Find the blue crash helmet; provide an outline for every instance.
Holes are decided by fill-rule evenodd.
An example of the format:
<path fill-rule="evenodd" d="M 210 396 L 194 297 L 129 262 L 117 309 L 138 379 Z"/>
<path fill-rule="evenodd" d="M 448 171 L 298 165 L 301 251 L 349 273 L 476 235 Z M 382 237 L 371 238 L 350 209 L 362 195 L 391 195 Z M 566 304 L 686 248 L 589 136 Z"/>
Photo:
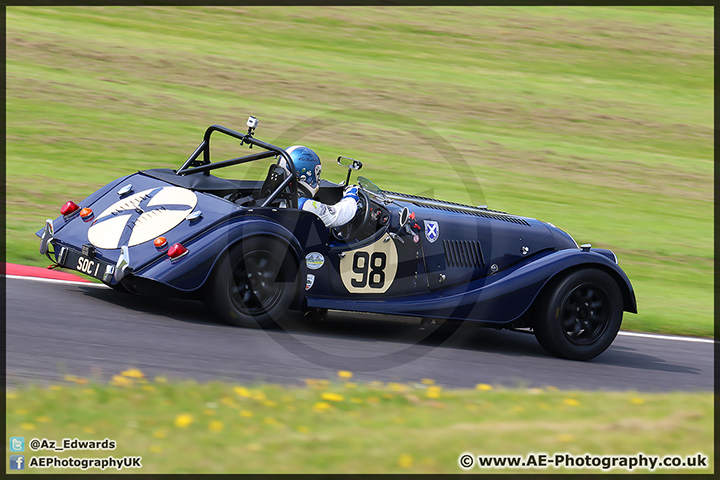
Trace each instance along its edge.
<path fill-rule="evenodd" d="M 299 178 L 299 184 L 306 188 L 313 198 L 318 190 L 321 171 L 321 162 L 319 156 L 309 148 L 299 145 L 295 145 L 286 149 L 292 160 Z M 289 171 L 286 161 L 282 155 L 278 162 L 279 165 Z"/>

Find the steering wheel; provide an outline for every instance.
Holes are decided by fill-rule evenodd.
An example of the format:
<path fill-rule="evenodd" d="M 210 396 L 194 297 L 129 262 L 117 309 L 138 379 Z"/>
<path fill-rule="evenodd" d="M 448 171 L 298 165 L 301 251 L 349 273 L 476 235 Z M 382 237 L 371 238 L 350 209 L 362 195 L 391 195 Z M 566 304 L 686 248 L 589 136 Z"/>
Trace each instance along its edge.
<path fill-rule="evenodd" d="M 351 221 L 344 225 L 339 227 L 335 227 L 331 229 L 331 233 L 334 238 L 339 241 L 346 242 L 353 238 L 354 236 L 367 221 L 370 209 L 369 206 L 369 200 L 367 195 L 362 188 L 358 188 L 357 191 L 358 195 L 357 210 L 355 215 Z"/>

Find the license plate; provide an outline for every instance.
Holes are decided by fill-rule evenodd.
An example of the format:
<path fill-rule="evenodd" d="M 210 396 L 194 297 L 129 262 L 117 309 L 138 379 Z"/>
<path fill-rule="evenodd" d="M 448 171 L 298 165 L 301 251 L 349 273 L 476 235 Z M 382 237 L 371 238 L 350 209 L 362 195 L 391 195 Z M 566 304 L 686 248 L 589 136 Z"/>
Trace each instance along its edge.
<path fill-rule="evenodd" d="M 101 261 L 96 258 L 89 258 L 75 251 L 68 249 L 67 257 L 64 262 L 63 266 L 73 269 L 90 276 L 102 280 L 106 272 L 107 267 L 111 265 L 111 264 Z"/>

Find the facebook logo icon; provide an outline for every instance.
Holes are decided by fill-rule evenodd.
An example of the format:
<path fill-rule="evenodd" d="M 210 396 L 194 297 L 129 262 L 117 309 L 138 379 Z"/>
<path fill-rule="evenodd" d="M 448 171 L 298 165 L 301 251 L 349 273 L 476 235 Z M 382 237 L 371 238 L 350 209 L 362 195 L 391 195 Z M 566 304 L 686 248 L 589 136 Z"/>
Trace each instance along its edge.
<path fill-rule="evenodd" d="M 13 470 L 24 470 L 24 455 L 11 455 L 10 458 L 10 469 Z"/>

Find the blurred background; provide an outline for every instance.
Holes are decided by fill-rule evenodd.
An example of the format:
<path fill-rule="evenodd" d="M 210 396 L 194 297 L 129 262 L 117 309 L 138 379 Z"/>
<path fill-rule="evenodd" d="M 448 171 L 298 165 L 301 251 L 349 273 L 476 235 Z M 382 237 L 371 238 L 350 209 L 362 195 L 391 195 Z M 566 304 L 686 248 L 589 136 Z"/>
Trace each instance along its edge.
<path fill-rule="evenodd" d="M 68 199 L 80 200 L 104 184 L 141 168 L 178 168 L 199 143 L 206 127 L 215 122 L 243 132 L 248 114 L 261 119 L 257 137 L 286 146 L 299 142 L 317 150 L 324 162 L 324 177 L 338 182 L 345 174 L 333 161 L 341 153 L 365 162 L 362 173 L 386 190 L 429 194 L 442 199 L 477 204 L 554 223 L 580 242 L 615 250 L 636 289 L 640 314 L 626 316 L 625 329 L 712 335 L 713 253 L 713 10 L 702 7 L 546 7 L 313 7 L 58 7 L 7 8 L 7 127 L 7 262 L 44 266 L 34 234 Z M 224 170 L 229 176 L 263 175 L 267 167 L 254 165 L 256 172 Z M 241 155 L 236 144 L 228 144 L 213 154 Z M 439 137 L 448 144 L 426 142 Z"/>

